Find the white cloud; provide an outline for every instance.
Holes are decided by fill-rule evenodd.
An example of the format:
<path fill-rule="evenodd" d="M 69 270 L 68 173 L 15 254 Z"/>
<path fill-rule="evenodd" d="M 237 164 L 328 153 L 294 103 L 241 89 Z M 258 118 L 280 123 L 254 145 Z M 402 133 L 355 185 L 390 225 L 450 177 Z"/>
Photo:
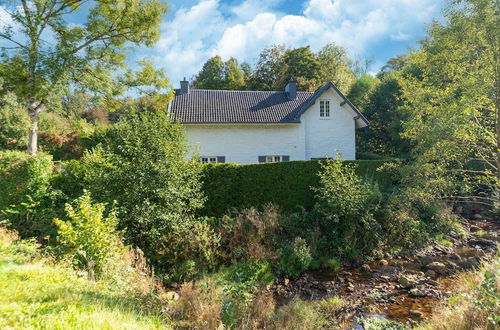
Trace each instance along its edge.
<path fill-rule="evenodd" d="M 174 84 L 184 76 L 189 77 L 198 72 L 205 61 L 216 53 L 224 58 L 235 57 L 240 61 L 254 62 L 261 50 L 266 46 L 274 44 L 285 44 L 291 47 L 310 45 L 313 50 L 318 50 L 327 43 L 334 42 L 347 48 L 352 55 L 358 54 L 368 58 L 378 54 L 370 54 L 371 48 L 386 42 L 413 42 L 422 35 L 415 36 L 415 31 L 422 33 L 422 27 L 437 15 L 442 5 L 433 0 L 309 0 L 304 3 L 303 12 L 299 15 L 287 15 L 275 10 L 278 5 L 286 6 L 288 1 L 278 0 L 245 0 L 234 6 L 220 3 L 219 0 L 202 0 L 195 6 L 178 10 L 171 21 L 164 23 L 162 27 L 162 37 L 157 47 L 161 60 Z"/>

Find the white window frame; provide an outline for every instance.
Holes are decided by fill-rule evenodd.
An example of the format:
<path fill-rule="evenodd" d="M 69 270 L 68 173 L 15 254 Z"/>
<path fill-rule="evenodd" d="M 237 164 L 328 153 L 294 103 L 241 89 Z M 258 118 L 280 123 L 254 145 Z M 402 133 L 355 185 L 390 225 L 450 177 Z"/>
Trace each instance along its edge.
<path fill-rule="evenodd" d="M 322 119 L 330 119 L 331 117 L 331 109 L 330 104 L 331 106 L 331 100 L 327 99 L 322 99 L 320 100 L 319 101 L 319 108 L 320 106 L 319 117 Z"/>
<path fill-rule="evenodd" d="M 273 162 L 282 162 L 283 160 L 283 156 L 279 155 L 265 155 L 266 159 L 265 161 L 266 163 Z"/>
<path fill-rule="evenodd" d="M 213 163 L 218 163 L 218 157 L 216 156 L 201 156 L 200 159 L 200 163 L 204 164 Z"/>

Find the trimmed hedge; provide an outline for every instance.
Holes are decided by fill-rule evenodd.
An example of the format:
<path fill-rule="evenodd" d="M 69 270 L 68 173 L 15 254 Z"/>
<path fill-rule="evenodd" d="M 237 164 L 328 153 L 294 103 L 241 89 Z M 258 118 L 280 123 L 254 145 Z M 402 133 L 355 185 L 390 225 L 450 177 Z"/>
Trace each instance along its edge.
<path fill-rule="evenodd" d="M 312 160 L 310 161 L 295 161 L 244 165 L 227 163 L 221 164 L 207 164 L 203 166 L 203 190 L 207 199 L 200 215 L 213 216 L 223 216 L 229 209 L 236 208 L 261 207 L 268 203 L 273 203 L 277 205 L 285 212 L 295 212 L 302 207 L 307 210 L 311 210 L 315 202 L 314 195 L 310 188 L 319 186 L 319 178 L 318 173 L 321 168 L 321 161 Z M 369 180 L 373 180 L 377 182 L 381 191 L 387 191 L 392 188 L 393 182 L 391 174 L 387 171 L 378 172 L 376 169 L 388 161 L 376 160 L 362 160 L 358 161 L 346 161 L 357 165 L 356 172 L 361 176 Z"/>

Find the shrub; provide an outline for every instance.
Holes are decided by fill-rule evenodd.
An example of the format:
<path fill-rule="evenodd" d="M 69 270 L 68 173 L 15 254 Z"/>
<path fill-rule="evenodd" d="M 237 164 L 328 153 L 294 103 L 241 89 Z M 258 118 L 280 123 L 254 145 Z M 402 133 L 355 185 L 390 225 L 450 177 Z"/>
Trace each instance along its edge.
<path fill-rule="evenodd" d="M 2 151 L 0 155 L 0 221 L 5 221 L 20 233 L 22 237 L 35 237 L 42 238 L 52 233 L 52 218 L 58 216 L 62 206 L 66 200 L 64 195 L 58 191 L 52 190 L 50 182 L 53 176 L 53 165 L 51 156 L 41 152 L 35 158 L 24 152 L 16 151 Z"/>
<path fill-rule="evenodd" d="M 104 215 L 105 205 L 101 203 L 93 203 L 89 193 L 85 191 L 84 195 L 77 199 L 74 207 L 67 203 L 66 210 L 69 220 L 62 220 L 55 217 L 54 221 L 58 228 L 58 235 L 57 239 L 61 252 L 72 260 L 73 264 L 78 268 L 87 271 L 91 278 L 95 276 L 100 277 L 104 272 L 108 271 L 119 254 L 124 251 L 120 236 L 116 229 L 118 223 L 118 219 L 115 210 L 111 211 L 107 216 Z"/>
<path fill-rule="evenodd" d="M 267 260 L 276 256 L 274 248 L 282 217 L 276 206 L 269 204 L 260 211 L 255 208 L 251 208 L 239 211 L 234 210 L 228 215 L 223 217 L 220 222 L 216 227 L 221 235 L 221 252 L 222 261 L 244 261 L 251 260 L 256 261 Z"/>
<path fill-rule="evenodd" d="M 164 111 L 146 108 L 124 118 L 117 124 L 97 133 L 100 146 L 84 155 L 81 166 L 73 166 L 74 173 L 67 175 L 68 178 L 74 177 L 88 189 L 96 200 L 110 204 L 114 200 L 118 201 L 120 217 L 119 228 L 124 230 L 127 241 L 141 248 L 158 271 L 169 271 L 180 266 L 188 259 L 203 263 L 211 263 L 200 251 L 200 242 L 192 239 L 211 234 L 208 227 L 203 225 L 193 216 L 194 212 L 202 206 L 203 200 L 200 180 L 200 165 L 193 161 L 186 161 L 188 149 L 183 127 L 169 120 Z"/>
<path fill-rule="evenodd" d="M 326 255 L 333 253 L 343 257 L 354 257 L 363 253 L 370 252 L 381 243 L 381 227 L 375 217 L 381 202 L 381 195 L 376 184 L 362 180 L 355 172 L 355 165 L 345 163 L 339 160 L 328 160 L 322 165 L 322 169 L 319 174 L 320 186 L 312 189 L 316 192 L 317 203 L 314 209 L 317 213 L 320 236 L 319 253 Z"/>
<path fill-rule="evenodd" d="M 294 278 L 298 276 L 308 269 L 311 263 L 312 259 L 311 253 L 309 247 L 304 239 L 296 237 L 291 245 L 285 245 L 281 252 L 281 256 L 277 266 L 279 273 L 285 276 Z"/>
<path fill-rule="evenodd" d="M 234 208 L 241 209 L 253 207 L 259 209 L 270 203 L 277 205 L 281 211 L 287 214 L 296 212 L 303 208 L 308 211 L 312 210 L 315 203 L 314 194 L 310 187 L 319 187 L 320 181 L 317 174 L 321 169 L 322 161 L 313 160 L 309 161 L 298 161 L 244 165 L 232 164 L 207 164 L 203 166 L 203 191 L 208 198 L 200 214 L 211 216 L 222 216 Z M 356 164 L 355 173 L 368 180 L 372 180 L 377 183 L 382 191 L 391 191 L 393 183 L 393 176 L 391 172 L 386 170 L 376 171 L 387 161 L 346 161 L 347 164 Z"/>

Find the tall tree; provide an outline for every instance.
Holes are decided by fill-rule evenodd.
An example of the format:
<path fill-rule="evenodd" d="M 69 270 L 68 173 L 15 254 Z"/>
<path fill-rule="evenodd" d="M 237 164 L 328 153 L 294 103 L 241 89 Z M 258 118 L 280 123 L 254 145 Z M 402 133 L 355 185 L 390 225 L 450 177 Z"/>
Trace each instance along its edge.
<path fill-rule="evenodd" d="M 319 82 L 321 84 L 331 81 L 338 87 L 341 92 L 347 93 L 356 80 L 356 75 L 350 70 L 351 62 L 345 49 L 332 43 L 326 45 L 318 52 L 317 57 L 321 67 Z"/>
<path fill-rule="evenodd" d="M 224 63 L 221 58 L 221 57 L 217 55 L 206 61 L 201 70 L 195 78 L 193 82 L 193 87 L 201 89 L 224 89 L 224 82 L 225 78 L 224 73 Z"/>
<path fill-rule="evenodd" d="M 403 97 L 408 118 L 404 127 L 404 136 L 414 143 L 413 154 L 415 161 L 415 170 L 409 180 L 423 184 L 433 191 L 441 191 L 443 197 L 456 201 L 468 200 L 472 198 L 478 203 L 499 207 L 500 173 L 500 14 L 497 0 L 452 0 L 446 11 L 447 22 L 443 24 L 436 23 L 430 29 L 430 36 L 422 42 L 422 50 L 412 55 L 412 62 L 418 64 L 422 71 L 420 79 L 410 77 L 402 82 Z"/>
<path fill-rule="evenodd" d="M 235 58 L 231 58 L 225 62 L 224 67 L 224 88 L 228 90 L 239 90 L 244 89 L 245 85 L 245 74 L 240 68 L 236 59 Z"/>
<path fill-rule="evenodd" d="M 277 81 L 284 68 L 284 59 L 285 47 L 282 45 L 275 45 L 264 49 L 261 53 L 260 53 L 252 81 L 252 88 L 258 90 L 275 90 L 278 88 L 280 89 L 284 86 L 277 86 Z"/>
<path fill-rule="evenodd" d="M 117 70 L 125 66 L 127 44 L 153 46 L 159 37 L 159 25 L 167 7 L 158 0 L 119 0 L 113 1 L 97 0 L 90 3 L 82 0 L 21 0 L 19 5 L 13 1 L 11 6 L 4 7 L 8 12 L 13 23 L 10 27 L 5 25 L 0 33 L 0 38 L 11 45 L 3 46 L 5 60 L 8 64 L 3 72 L 6 85 L 26 102 L 31 124 L 29 132 L 28 151 L 34 156 L 37 151 L 37 137 L 39 112 L 49 107 L 72 85 L 78 85 L 95 93 L 106 96 L 118 95 L 123 89 L 123 85 L 118 83 L 113 75 Z M 72 23 L 70 19 L 84 4 L 89 5 L 86 21 L 79 25 Z"/>
<path fill-rule="evenodd" d="M 321 68 L 320 63 L 313 52 L 311 50 L 309 46 L 286 50 L 283 60 L 284 66 L 284 72 L 278 77 L 277 81 L 281 86 L 282 89 L 289 80 L 296 80 L 297 82 L 298 89 L 309 91 L 314 90 L 318 84 L 318 78 L 320 75 Z"/>

